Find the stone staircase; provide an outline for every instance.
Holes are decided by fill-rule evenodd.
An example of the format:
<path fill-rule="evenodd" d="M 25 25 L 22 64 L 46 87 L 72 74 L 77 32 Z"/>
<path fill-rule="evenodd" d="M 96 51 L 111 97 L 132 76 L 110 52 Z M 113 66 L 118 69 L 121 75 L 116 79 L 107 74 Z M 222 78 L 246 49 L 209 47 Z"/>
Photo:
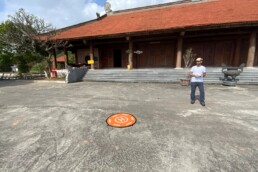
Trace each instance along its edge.
<path fill-rule="evenodd" d="M 149 82 L 172 83 L 179 83 L 181 78 L 185 78 L 190 69 L 182 69 L 160 68 L 148 69 L 134 69 L 130 70 L 124 69 L 104 69 L 88 70 L 88 71 L 83 80 L 86 81 L 100 81 L 121 82 Z M 237 77 L 239 80 L 238 84 L 258 84 L 258 68 L 244 68 L 244 71 Z M 219 78 L 224 76 L 221 71 L 221 68 L 207 68 L 207 75 L 205 79 L 205 83 L 217 84 L 221 84 L 223 82 Z"/>

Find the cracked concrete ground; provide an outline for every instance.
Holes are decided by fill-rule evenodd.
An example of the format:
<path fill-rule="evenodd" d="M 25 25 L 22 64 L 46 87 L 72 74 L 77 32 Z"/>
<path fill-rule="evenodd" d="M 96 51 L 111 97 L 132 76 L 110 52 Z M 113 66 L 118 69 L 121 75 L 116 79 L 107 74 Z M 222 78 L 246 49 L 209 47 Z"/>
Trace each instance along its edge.
<path fill-rule="evenodd" d="M 190 88 L 172 84 L 132 83 L 84 82 L 71 84 L 55 83 L 34 83 L 27 81 L 0 81 L 0 171 L 22 172 L 55 171 L 65 172 L 76 171 L 135 172 L 153 171 L 158 172 L 191 172 L 197 171 L 201 172 L 214 171 L 258 171 L 258 86 L 239 85 L 235 87 L 227 87 L 219 85 L 205 85 L 206 97 L 206 107 L 202 107 L 198 101 L 191 106 L 189 98 Z M 105 121 L 110 115 L 118 112 L 132 113 L 138 120 L 134 126 L 126 128 L 113 128 L 107 125 Z"/>

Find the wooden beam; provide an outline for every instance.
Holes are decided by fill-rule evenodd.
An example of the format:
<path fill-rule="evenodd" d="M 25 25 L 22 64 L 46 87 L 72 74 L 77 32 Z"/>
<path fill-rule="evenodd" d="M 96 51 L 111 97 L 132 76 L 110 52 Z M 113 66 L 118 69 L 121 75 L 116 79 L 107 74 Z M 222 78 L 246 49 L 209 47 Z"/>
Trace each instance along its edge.
<path fill-rule="evenodd" d="M 183 41 L 183 37 L 181 36 L 178 37 L 177 46 L 177 55 L 176 64 L 176 68 L 181 68 L 182 66 L 182 53 Z"/>
<path fill-rule="evenodd" d="M 250 36 L 249 47 L 247 62 L 246 66 L 249 67 L 253 67 L 254 65 L 255 52 L 256 50 L 255 51 L 256 47 L 256 33 L 257 32 L 253 31 Z"/>

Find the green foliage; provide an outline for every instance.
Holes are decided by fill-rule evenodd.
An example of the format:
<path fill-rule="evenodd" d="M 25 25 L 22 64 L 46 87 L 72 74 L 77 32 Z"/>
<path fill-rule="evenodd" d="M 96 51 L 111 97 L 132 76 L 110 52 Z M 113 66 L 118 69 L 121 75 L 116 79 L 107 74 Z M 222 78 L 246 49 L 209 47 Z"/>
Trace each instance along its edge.
<path fill-rule="evenodd" d="M 17 56 L 16 59 L 16 65 L 17 63 L 19 73 L 25 73 L 29 72 L 29 66 L 26 62 L 26 61 L 23 56 Z"/>
<path fill-rule="evenodd" d="M 76 62 L 75 54 L 74 54 L 70 51 L 67 52 L 68 56 L 68 63 L 71 64 L 75 64 Z"/>
<path fill-rule="evenodd" d="M 65 64 L 63 63 L 57 63 L 57 68 L 60 69 L 64 69 L 65 68 Z"/>
<path fill-rule="evenodd" d="M 7 72 L 11 71 L 11 67 L 14 63 L 13 60 L 14 54 L 10 51 L 9 51 L 7 47 L 4 46 L 4 44 L 1 44 L 1 39 L 3 38 L 0 38 L 0 71 L 3 72 Z M 1 23 L 0 28 L 0 37 L 2 32 L 5 29 L 3 25 Z"/>
<path fill-rule="evenodd" d="M 5 21 L 7 22 L 1 24 L 0 27 L 0 46 L 6 50 L 7 51 L 19 53 L 26 51 L 26 49 L 31 50 L 31 47 L 27 49 L 28 45 L 31 45 L 31 41 L 26 37 L 25 37 L 19 29 L 18 30 L 16 26 L 13 22 L 9 21 Z"/>
<path fill-rule="evenodd" d="M 30 52 L 26 52 L 26 53 L 19 55 L 15 56 L 14 60 L 15 64 L 17 64 L 19 72 L 21 73 L 25 73 L 29 72 L 33 65 L 35 65 L 35 63 L 37 63 L 41 62 L 41 60 L 37 55 L 33 54 Z"/>
<path fill-rule="evenodd" d="M 45 69 L 46 71 L 46 69 L 48 66 L 47 61 L 41 61 L 43 62 L 37 63 L 34 65 L 32 67 L 30 71 L 30 73 L 42 73 Z"/>
<path fill-rule="evenodd" d="M 56 32 L 52 25 L 47 23 L 43 20 L 38 18 L 32 14 L 27 13 L 24 9 L 19 9 L 13 16 L 9 16 L 9 20 L 3 23 L 0 23 L 0 70 L 11 70 L 10 65 L 16 64 L 18 67 L 20 73 L 25 73 L 31 71 L 38 71 L 42 70 L 43 64 L 46 63 L 41 61 L 46 61 L 50 69 L 51 63 L 51 54 L 53 53 L 53 49 L 57 49 L 59 47 L 63 47 L 67 46 L 68 42 L 53 40 L 50 38 L 56 34 Z M 72 63 L 75 62 L 75 56 L 71 54 L 70 57 Z M 44 33 L 47 33 L 44 40 L 40 39 Z M 3 51 L 8 52 L 3 54 Z"/>
<path fill-rule="evenodd" d="M 39 21 L 36 26 L 31 23 L 36 17 L 32 15 L 26 14 L 24 10 L 20 10 L 16 14 L 16 16 L 12 17 L 12 21 L 9 20 L 5 22 L 0 24 L 0 71 L 11 71 L 10 65 L 16 64 L 18 67 L 20 73 L 24 73 L 29 72 L 32 67 L 37 63 L 39 63 L 45 59 L 49 55 L 42 47 L 39 42 L 35 41 L 33 37 L 36 34 L 42 32 L 39 27 Z M 24 15 L 25 17 L 20 16 Z M 39 29 L 37 32 L 37 28 Z"/>
<path fill-rule="evenodd" d="M 7 72 L 11 71 L 11 67 L 14 63 L 13 62 L 13 54 L 8 52 L 4 52 L 0 50 L 0 72 Z"/>

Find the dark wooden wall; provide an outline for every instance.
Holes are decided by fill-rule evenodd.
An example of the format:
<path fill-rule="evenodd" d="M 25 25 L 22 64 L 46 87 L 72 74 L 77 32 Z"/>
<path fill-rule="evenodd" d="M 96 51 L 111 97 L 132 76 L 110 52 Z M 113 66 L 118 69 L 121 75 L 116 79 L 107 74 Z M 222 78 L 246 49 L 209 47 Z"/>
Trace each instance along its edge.
<path fill-rule="evenodd" d="M 198 57 L 202 57 L 204 60 L 204 65 L 208 67 L 220 67 L 222 63 L 223 63 L 229 66 L 238 66 L 243 63 L 246 63 L 248 54 L 249 42 L 249 34 L 244 34 L 242 35 L 218 36 L 194 37 L 184 37 L 183 42 L 183 55 L 187 48 L 192 48 L 194 52 Z M 163 68 L 165 67 L 174 68 L 176 63 L 177 40 L 178 39 L 174 38 L 169 40 L 142 41 L 133 42 L 133 51 L 139 50 L 143 52 L 142 54 L 133 54 L 133 58 L 134 68 Z M 121 49 L 122 64 L 122 68 L 127 68 L 128 62 L 128 55 L 126 52 L 129 46 L 128 42 L 120 43 L 104 45 L 98 45 L 100 56 L 100 68 L 114 68 L 114 49 Z M 257 39 L 256 53 L 255 55 L 254 66 L 258 66 L 258 41 Z M 182 59 L 182 67 L 184 67 L 184 63 Z"/>
<path fill-rule="evenodd" d="M 194 53 L 199 57 L 201 57 L 204 59 L 204 63 L 202 63 L 206 66 L 215 67 L 220 67 L 222 63 L 223 63 L 229 66 L 238 66 L 243 63 L 246 63 L 247 59 L 249 43 L 249 40 L 246 38 L 244 38 L 233 37 L 229 39 L 227 38 L 216 38 L 216 40 L 212 40 L 212 38 L 210 41 L 203 39 L 205 40 L 199 41 L 201 40 L 195 41 L 191 40 L 189 41 L 186 39 L 183 45 L 183 51 L 184 53 L 187 48 L 192 48 Z M 238 41 L 240 41 L 240 45 L 239 46 L 237 45 Z"/>
<path fill-rule="evenodd" d="M 122 68 L 126 68 L 128 63 L 128 54 L 126 52 L 127 48 L 128 50 L 128 45 L 124 44 L 115 44 L 113 45 L 99 46 L 100 59 L 100 68 L 113 68 L 114 66 L 114 50 L 119 49 L 121 50 L 121 56 L 122 64 Z"/>
<path fill-rule="evenodd" d="M 169 67 L 175 67 L 175 46 L 174 42 L 145 42 L 143 43 L 136 43 L 134 52 L 135 51 L 139 50 L 143 52 L 142 54 L 134 54 L 134 67 L 139 68 L 148 68 L 152 67 L 156 68 Z"/>

